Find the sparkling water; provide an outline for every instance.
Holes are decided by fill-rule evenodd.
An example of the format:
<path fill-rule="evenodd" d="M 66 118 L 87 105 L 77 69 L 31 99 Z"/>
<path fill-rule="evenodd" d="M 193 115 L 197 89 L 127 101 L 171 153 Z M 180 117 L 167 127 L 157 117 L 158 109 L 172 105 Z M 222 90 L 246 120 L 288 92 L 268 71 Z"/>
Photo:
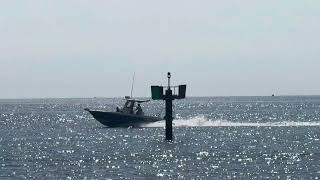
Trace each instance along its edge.
<path fill-rule="evenodd" d="M 320 172 L 320 96 L 286 96 L 282 97 L 214 97 L 190 98 L 175 101 L 174 142 L 165 142 L 164 121 L 146 125 L 140 128 L 107 128 L 92 118 L 90 114 L 82 109 L 87 108 L 115 111 L 116 107 L 121 105 L 125 102 L 119 98 L 109 99 L 100 98 L 88 99 L 41 99 L 19 100 L 0 100 L 0 179 L 25 179 L 29 178 L 42 179 L 188 179 L 249 179 L 254 178 L 261 179 L 266 178 L 277 179 L 318 179 Z M 146 115 L 164 117 L 164 103 L 160 101 L 154 101 L 142 105 Z"/>

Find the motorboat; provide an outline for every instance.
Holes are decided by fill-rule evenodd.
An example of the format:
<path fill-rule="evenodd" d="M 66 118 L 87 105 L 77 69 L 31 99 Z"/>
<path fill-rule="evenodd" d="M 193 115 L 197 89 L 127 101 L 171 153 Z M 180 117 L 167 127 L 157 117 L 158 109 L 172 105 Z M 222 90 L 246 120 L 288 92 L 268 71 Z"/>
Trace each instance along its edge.
<path fill-rule="evenodd" d="M 87 108 L 85 110 L 89 112 L 94 118 L 102 124 L 109 127 L 141 127 L 142 125 L 151 123 L 164 120 L 162 118 L 151 116 L 145 116 L 141 106 L 142 105 L 139 104 L 148 102 L 151 100 L 142 100 L 132 99 L 131 97 L 127 96 L 125 98 L 126 102 L 122 108 L 117 107 L 115 112 L 111 112 L 100 110 L 91 110 Z"/>

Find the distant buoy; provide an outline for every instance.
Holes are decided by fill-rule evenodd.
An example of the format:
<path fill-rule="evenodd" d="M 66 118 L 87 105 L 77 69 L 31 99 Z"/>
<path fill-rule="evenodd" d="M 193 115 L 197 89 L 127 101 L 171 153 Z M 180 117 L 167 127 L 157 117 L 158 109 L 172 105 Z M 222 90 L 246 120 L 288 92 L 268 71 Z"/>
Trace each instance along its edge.
<path fill-rule="evenodd" d="M 272 94 L 272 98 L 273 97 L 276 95 Z"/>

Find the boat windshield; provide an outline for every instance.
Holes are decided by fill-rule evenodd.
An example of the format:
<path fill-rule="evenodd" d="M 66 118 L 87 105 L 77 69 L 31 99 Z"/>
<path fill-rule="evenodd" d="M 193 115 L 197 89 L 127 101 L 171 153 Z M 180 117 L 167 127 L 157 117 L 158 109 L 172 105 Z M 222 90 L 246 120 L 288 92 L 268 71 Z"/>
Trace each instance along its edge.
<path fill-rule="evenodd" d="M 133 107 L 134 103 L 133 105 L 134 102 L 129 101 L 126 103 L 126 107 L 129 108 Z"/>
<path fill-rule="evenodd" d="M 125 113 L 126 114 L 133 114 L 142 115 L 144 114 L 142 108 L 141 109 L 140 103 L 147 102 L 149 101 L 147 100 L 148 101 L 141 100 L 127 99 L 127 100 L 124 105 L 122 109 L 117 110 L 117 112 Z M 138 106 L 136 106 L 136 103 L 138 103 Z"/>

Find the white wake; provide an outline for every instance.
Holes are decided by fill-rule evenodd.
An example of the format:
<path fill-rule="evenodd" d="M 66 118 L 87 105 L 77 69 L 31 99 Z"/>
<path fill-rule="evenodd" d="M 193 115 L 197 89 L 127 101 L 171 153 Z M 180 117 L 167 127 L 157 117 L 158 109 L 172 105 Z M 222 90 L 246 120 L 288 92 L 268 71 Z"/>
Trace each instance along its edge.
<path fill-rule="evenodd" d="M 176 127 L 289 127 L 296 126 L 294 127 L 305 126 L 320 126 L 320 122 L 315 121 L 309 122 L 290 121 L 272 122 L 233 122 L 225 120 L 209 120 L 202 116 L 192 118 L 188 119 L 175 119 L 173 122 L 173 126 Z M 165 127 L 165 121 L 161 121 L 157 122 L 144 125 L 141 127 Z"/>

